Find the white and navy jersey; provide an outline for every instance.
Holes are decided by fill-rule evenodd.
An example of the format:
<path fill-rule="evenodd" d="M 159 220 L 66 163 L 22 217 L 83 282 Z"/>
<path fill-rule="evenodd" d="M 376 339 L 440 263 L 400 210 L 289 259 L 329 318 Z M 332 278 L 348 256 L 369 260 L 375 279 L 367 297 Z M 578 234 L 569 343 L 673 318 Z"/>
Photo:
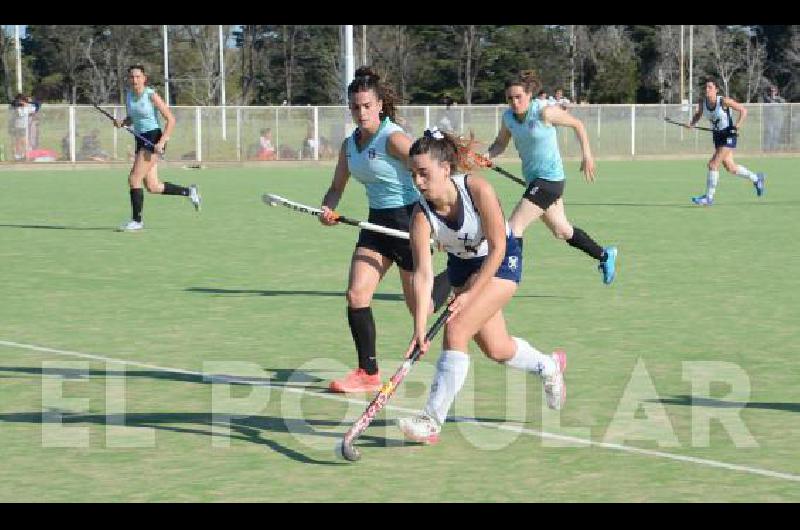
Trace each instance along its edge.
<path fill-rule="evenodd" d="M 730 108 L 723 108 L 722 102 L 723 98 L 722 96 L 717 96 L 714 107 L 709 108 L 709 103 L 707 98 L 703 97 L 703 116 L 709 120 L 714 131 L 722 131 L 734 124 L 731 115 Z"/>
<path fill-rule="evenodd" d="M 419 202 L 432 228 L 432 238 L 437 242 L 450 254 L 463 259 L 470 259 L 486 256 L 488 252 L 488 242 L 485 238 L 480 217 L 466 183 L 469 176 L 463 173 L 450 176 L 456 187 L 460 204 L 458 221 L 450 221 L 443 218 L 434 212 L 425 200 L 424 196 L 420 196 Z"/>

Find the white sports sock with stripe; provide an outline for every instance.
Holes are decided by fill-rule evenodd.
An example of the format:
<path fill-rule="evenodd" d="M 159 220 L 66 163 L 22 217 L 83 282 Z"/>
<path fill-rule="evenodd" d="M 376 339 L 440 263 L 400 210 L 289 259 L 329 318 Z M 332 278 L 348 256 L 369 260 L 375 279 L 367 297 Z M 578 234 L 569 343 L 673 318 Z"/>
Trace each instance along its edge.
<path fill-rule="evenodd" d="M 708 199 L 713 200 L 719 178 L 719 170 L 709 170 L 707 177 L 707 188 L 706 195 Z"/>
<path fill-rule="evenodd" d="M 448 412 L 457 394 L 461 389 L 468 373 L 470 361 L 469 357 L 466 353 L 454 350 L 443 350 L 436 364 L 436 371 L 425 408 L 424 413 L 431 417 L 441 426 L 445 421 Z"/>
<path fill-rule="evenodd" d="M 522 370 L 528 371 L 543 376 L 548 376 L 553 374 L 557 369 L 556 363 L 552 357 L 544 354 L 532 347 L 526 340 L 516 337 L 512 337 L 517 347 L 515 355 L 504 363 L 508 366 Z"/>
<path fill-rule="evenodd" d="M 739 165 L 736 172 L 736 176 L 741 176 L 747 178 L 753 182 L 756 182 L 758 179 L 757 175 L 742 165 Z"/>

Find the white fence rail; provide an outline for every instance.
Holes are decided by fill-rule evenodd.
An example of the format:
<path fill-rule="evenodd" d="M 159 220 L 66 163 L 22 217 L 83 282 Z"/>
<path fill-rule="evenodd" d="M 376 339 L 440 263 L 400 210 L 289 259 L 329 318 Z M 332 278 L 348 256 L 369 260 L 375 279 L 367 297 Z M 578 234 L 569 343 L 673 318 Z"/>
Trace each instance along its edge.
<path fill-rule="evenodd" d="M 168 146 L 167 159 L 193 162 L 258 160 L 260 134 L 270 134 L 277 160 L 334 160 L 342 141 L 353 127 L 347 108 L 343 106 L 231 106 L 225 107 L 173 106 L 178 125 Z M 111 126 L 107 118 L 88 105 L 70 105 L 44 104 L 38 113 L 21 121 L 9 107 L 0 110 L 0 119 L 8 122 L 7 135 L 0 134 L 0 161 L 28 160 L 45 161 L 57 160 L 74 162 L 88 160 L 126 161 L 132 159 L 134 142 L 132 136 Z M 664 122 L 664 116 L 687 122 L 693 109 L 685 105 L 574 105 L 569 110 L 585 123 L 595 157 L 667 156 L 711 153 L 710 132 L 692 131 Z M 748 116 L 738 141 L 738 152 L 749 154 L 778 153 L 800 153 L 800 113 L 799 104 L 747 104 Z M 474 105 L 470 106 L 398 106 L 398 121 L 412 136 L 418 136 L 427 126 L 436 125 L 463 133 L 473 130 L 479 140 L 490 144 L 497 132 L 505 105 Z M 561 129 L 558 135 L 563 157 L 579 156 L 579 145 L 570 129 Z M 105 109 L 119 117 L 125 116 L 124 107 L 109 105 Z"/>

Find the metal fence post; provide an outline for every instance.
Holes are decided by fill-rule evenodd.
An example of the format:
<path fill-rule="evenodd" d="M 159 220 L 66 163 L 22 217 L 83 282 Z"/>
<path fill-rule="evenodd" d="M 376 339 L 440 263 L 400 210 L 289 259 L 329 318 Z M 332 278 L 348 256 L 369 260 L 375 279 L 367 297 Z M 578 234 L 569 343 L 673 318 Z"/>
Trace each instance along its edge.
<path fill-rule="evenodd" d="M 113 155 L 114 153 L 113 159 L 116 160 L 118 159 L 118 128 L 113 126 Z M 114 119 L 118 119 L 117 113 L 118 109 L 116 106 L 113 109 L 113 115 Z"/>
<path fill-rule="evenodd" d="M 75 106 L 70 104 L 69 111 L 69 126 L 70 148 L 70 159 L 72 163 L 76 162 L 76 134 L 75 111 Z"/>
<path fill-rule="evenodd" d="M 236 142 L 237 160 L 241 161 L 242 157 L 241 142 L 241 107 L 236 107 Z"/>
<path fill-rule="evenodd" d="M 318 106 L 314 106 L 313 109 L 314 136 L 314 160 L 319 160 L 319 125 Z"/>
<path fill-rule="evenodd" d="M 631 157 L 635 156 L 635 123 L 636 107 L 635 105 L 631 105 Z"/>
<path fill-rule="evenodd" d="M 195 114 L 196 142 L 196 162 L 202 162 L 202 120 L 201 107 L 197 106 Z"/>
<path fill-rule="evenodd" d="M 500 127 L 499 120 L 499 107 L 495 105 L 495 136 L 496 138 L 499 134 Z"/>
<path fill-rule="evenodd" d="M 427 104 L 425 107 L 425 128 L 428 129 L 430 128 L 430 108 Z"/>

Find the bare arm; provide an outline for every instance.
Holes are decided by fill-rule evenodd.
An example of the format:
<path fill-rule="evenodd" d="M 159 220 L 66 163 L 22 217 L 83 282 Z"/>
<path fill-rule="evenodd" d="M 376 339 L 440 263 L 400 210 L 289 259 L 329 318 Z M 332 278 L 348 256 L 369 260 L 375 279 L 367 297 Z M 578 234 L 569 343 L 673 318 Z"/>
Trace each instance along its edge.
<path fill-rule="evenodd" d="M 511 138 L 511 133 L 506 127 L 504 123 L 501 123 L 500 129 L 496 138 L 487 151 L 487 156 L 490 158 L 495 158 L 504 152 Z"/>
<path fill-rule="evenodd" d="M 697 109 L 687 126 L 691 128 L 695 126 L 702 116 L 703 112 L 702 106 L 703 104 L 703 99 L 701 98 L 698 104 Z"/>
<path fill-rule="evenodd" d="M 403 162 L 407 167 L 409 164 L 409 152 L 412 144 L 412 140 L 406 133 L 398 131 L 390 135 L 387 141 L 387 151 L 389 155 Z"/>
<path fill-rule="evenodd" d="M 157 93 L 153 92 L 151 95 L 151 100 L 157 110 L 161 113 L 165 120 L 165 129 L 157 145 L 161 147 L 161 151 L 163 151 L 163 147 L 170 138 L 176 122 L 174 115 L 161 97 Z"/>
<path fill-rule="evenodd" d="M 594 181 L 595 173 L 595 165 L 587 133 L 582 121 L 563 109 L 557 106 L 547 106 L 542 111 L 542 118 L 544 122 L 556 126 L 572 127 L 581 146 L 582 156 L 581 171 L 583 171 L 585 177 L 588 182 Z"/>
<path fill-rule="evenodd" d="M 748 112 L 746 107 L 733 99 L 728 97 L 724 97 L 722 101 L 723 105 L 727 107 L 731 108 L 739 113 L 738 119 L 735 125 L 734 125 L 737 129 L 741 127 L 745 120 Z"/>
<path fill-rule="evenodd" d="M 322 208 L 323 213 L 320 217 L 320 221 L 326 225 L 331 225 L 337 223 L 333 213 L 339 202 L 350 176 L 346 156 L 346 144 L 347 140 L 345 140 L 340 149 L 339 155 L 332 182 L 322 200 Z"/>
<path fill-rule="evenodd" d="M 477 210 L 488 245 L 488 253 L 469 288 L 458 295 L 449 306 L 454 315 L 468 304 L 473 303 L 475 294 L 480 292 L 496 273 L 504 258 L 506 250 L 506 237 L 505 222 L 499 201 L 494 190 L 489 183 L 480 177 L 470 176 L 467 185 Z"/>
<path fill-rule="evenodd" d="M 427 351 L 429 345 L 425 341 L 427 319 L 433 285 L 433 272 L 430 245 L 431 226 L 418 203 L 411 214 L 410 241 L 414 265 L 414 270 L 412 274 L 412 282 L 415 299 L 413 311 L 414 331 L 410 345 L 406 353 L 406 358 L 410 355 L 416 345 L 419 344 L 423 352 Z"/>

